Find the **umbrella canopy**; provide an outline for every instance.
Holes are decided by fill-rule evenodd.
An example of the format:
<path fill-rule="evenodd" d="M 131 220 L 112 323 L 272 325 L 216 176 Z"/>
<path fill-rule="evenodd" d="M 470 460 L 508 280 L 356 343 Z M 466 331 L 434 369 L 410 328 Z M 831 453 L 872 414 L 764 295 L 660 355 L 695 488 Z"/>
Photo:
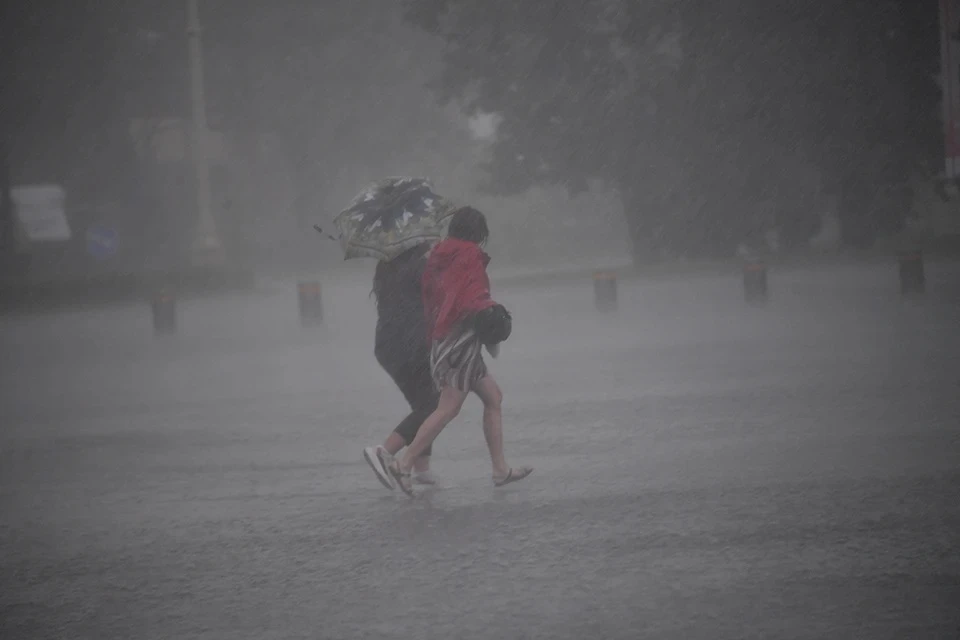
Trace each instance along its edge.
<path fill-rule="evenodd" d="M 434 193 L 431 183 L 426 178 L 394 177 L 378 181 L 365 188 L 334 220 L 346 259 L 361 257 L 370 257 L 388 261 L 414 246 L 441 238 L 443 234 L 443 223 L 457 208 L 452 202 Z"/>

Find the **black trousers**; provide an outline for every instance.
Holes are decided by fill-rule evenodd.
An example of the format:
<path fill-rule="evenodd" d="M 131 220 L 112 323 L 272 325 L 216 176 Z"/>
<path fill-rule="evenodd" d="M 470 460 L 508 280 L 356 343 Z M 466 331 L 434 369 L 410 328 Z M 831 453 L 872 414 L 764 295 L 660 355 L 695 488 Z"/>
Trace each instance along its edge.
<path fill-rule="evenodd" d="M 434 386 L 430 370 L 429 352 L 425 348 L 412 357 L 401 359 L 391 358 L 385 354 L 377 353 L 378 362 L 391 377 L 404 396 L 411 408 L 411 413 L 402 420 L 394 430 L 408 446 L 414 439 L 421 425 L 437 408 L 439 399 L 439 392 Z M 432 443 L 423 453 L 428 456 L 432 454 Z"/>

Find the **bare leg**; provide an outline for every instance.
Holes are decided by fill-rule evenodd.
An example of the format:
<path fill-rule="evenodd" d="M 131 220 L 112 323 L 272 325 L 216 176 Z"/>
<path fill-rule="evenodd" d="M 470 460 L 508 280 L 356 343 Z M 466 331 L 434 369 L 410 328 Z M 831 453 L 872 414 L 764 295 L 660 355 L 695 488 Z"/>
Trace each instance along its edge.
<path fill-rule="evenodd" d="M 399 434 L 394 431 L 389 434 L 383 445 L 383 446 L 390 454 L 395 456 L 405 445 L 403 438 Z"/>
<path fill-rule="evenodd" d="M 382 446 L 390 455 L 395 456 L 406 444 L 402 436 L 394 431 L 390 433 Z M 417 457 L 414 464 L 414 470 L 418 473 L 425 473 L 429 471 L 430 467 L 430 455 L 426 453 Z"/>
<path fill-rule="evenodd" d="M 437 409 L 426 419 L 419 429 L 413 441 L 407 448 L 399 462 L 400 471 L 409 472 L 413 466 L 414 462 L 450 421 L 457 416 L 466 398 L 467 394 L 453 387 L 445 387 L 441 392 L 440 398 Z"/>
<path fill-rule="evenodd" d="M 509 467 L 506 462 L 503 449 L 502 418 L 502 392 L 494 379 L 488 375 L 481 379 L 475 386 L 474 390 L 483 402 L 484 407 L 483 414 L 483 431 L 490 455 L 493 468 L 493 477 L 498 478 L 503 478 L 509 473 Z"/>

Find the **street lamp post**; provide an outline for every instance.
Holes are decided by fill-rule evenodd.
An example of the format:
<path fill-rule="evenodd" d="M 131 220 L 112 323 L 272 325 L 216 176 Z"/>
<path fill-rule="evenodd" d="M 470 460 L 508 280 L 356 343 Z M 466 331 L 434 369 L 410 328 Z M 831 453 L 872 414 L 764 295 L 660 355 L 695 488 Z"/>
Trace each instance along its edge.
<path fill-rule="evenodd" d="M 203 58 L 198 4 L 198 0 L 186 0 L 187 8 L 187 29 L 191 86 L 192 130 L 192 141 L 191 148 L 195 174 L 197 207 L 198 207 L 198 225 L 193 247 L 193 258 L 195 263 L 207 265 L 220 264 L 224 261 L 224 253 L 217 231 L 211 208 L 211 196 L 207 142 L 208 135 L 206 119 L 206 108 L 204 91 Z"/>

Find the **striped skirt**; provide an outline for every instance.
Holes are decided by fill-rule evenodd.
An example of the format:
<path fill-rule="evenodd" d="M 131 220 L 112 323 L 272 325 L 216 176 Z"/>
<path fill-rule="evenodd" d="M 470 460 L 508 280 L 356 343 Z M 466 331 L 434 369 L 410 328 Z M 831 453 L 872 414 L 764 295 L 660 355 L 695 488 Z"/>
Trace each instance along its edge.
<path fill-rule="evenodd" d="M 438 390 L 448 387 L 454 387 L 465 393 L 471 391 L 476 383 L 488 374 L 481 352 L 482 344 L 473 329 L 458 325 L 451 330 L 445 338 L 432 342 L 430 360 L 432 378 Z"/>

